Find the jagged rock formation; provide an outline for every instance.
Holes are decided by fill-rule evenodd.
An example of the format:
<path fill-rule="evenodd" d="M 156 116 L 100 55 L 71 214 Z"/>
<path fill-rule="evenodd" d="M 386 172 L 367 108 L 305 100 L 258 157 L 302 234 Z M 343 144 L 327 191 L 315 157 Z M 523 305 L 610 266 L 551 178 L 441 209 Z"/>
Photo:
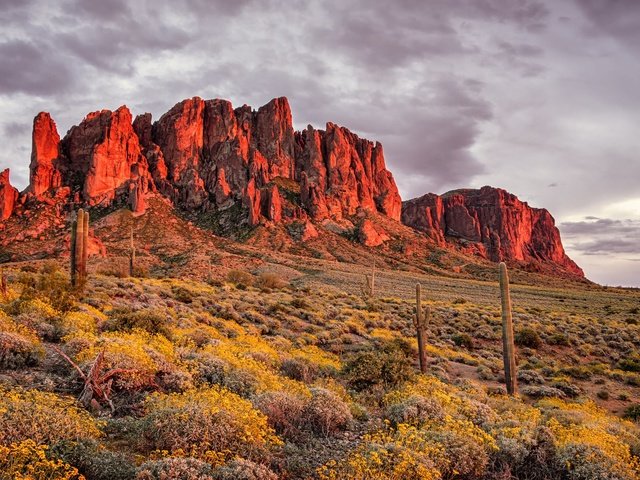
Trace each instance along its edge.
<path fill-rule="evenodd" d="M 319 228 L 344 234 L 371 248 L 386 244 L 393 236 L 374 219 L 378 214 L 420 230 L 439 245 L 447 245 L 457 238 L 456 246 L 494 261 L 549 262 L 574 275 L 583 273 L 565 254 L 552 218 L 546 210 L 532 209 L 504 190 L 487 187 L 480 190 L 460 190 L 440 196 L 431 194 L 402 203 L 393 176 L 386 168 L 382 144 L 363 139 L 343 127 L 328 122 L 324 131 L 309 126 L 302 131 L 294 131 L 290 107 L 286 98 L 276 98 L 257 110 L 245 105 L 236 109 L 225 99 L 204 100 L 196 96 L 178 103 L 154 123 L 149 112 L 133 118 L 127 107 L 90 113 L 61 139 L 51 116 L 43 111 L 34 118 L 29 187 L 20 195 L 9 183 L 7 170 L 0 175 L 0 221 L 16 214 L 28 224 L 33 208 L 43 204 L 55 206 L 54 224 L 62 223 L 63 215 L 81 206 L 111 209 L 128 205 L 137 216 L 145 213 L 149 195 L 161 195 L 192 216 L 209 219 L 225 233 L 239 227 L 285 223 L 292 239 L 303 242 L 320 236 Z"/>
<path fill-rule="evenodd" d="M 445 245 L 451 240 L 457 240 L 478 254 L 492 261 L 514 261 L 526 263 L 544 262 L 554 264 L 570 273 L 581 276 L 583 272 L 565 253 L 553 218 L 547 210 L 534 208 L 502 189 L 486 186 L 478 190 L 469 189 L 452 191 L 440 196 L 430 193 L 418 198 L 403 202 L 402 215 L 402 223 L 422 231 L 438 244 Z"/>
<path fill-rule="evenodd" d="M 284 218 L 309 217 L 314 220 L 354 215 L 358 208 L 379 212 L 397 220 L 400 216 L 401 200 L 391 173 L 386 169 L 381 145 L 358 137 L 344 128 L 328 122 L 326 131 L 309 128 L 303 132 L 294 132 L 290 108 L 286 98 L 277 98 L 255 111 L 246 105 L 236 109 L 226 100 L 204 100 L 196 97 L 180 102 L 153 124 L 150 114 L 139 115 L 133 122 L 128 108 L 124 106 L 113 112 L 106 110 L 91 113 L 61 140 L 51 117 L 46 113 L 39 114 L 34 121 L 31 180 L 28 192 L 36 197 L 55 192 L 59 188 L 68 188 L 74 202 L 90 206 L 107 206 L 124 197 L 135 212 L 144 213 L 146 193 L 157 191 L 170 198 L 178 207 L 188 210 L 223 210 L 238 204 L 243 205 L 249 224 L 256 225 L 265 220 L 279 222 Z M 294 200 L 285 200 L 282 188 L 293 194 Z"/>
<path fill-rule="evenodd" d="M 19 193 L 10 183 L 9 178 L 9 169 L 6 169 L 0 173 L 0 222 L 10 217 L 13 212 L 16 203 L 18 199 Z"/>

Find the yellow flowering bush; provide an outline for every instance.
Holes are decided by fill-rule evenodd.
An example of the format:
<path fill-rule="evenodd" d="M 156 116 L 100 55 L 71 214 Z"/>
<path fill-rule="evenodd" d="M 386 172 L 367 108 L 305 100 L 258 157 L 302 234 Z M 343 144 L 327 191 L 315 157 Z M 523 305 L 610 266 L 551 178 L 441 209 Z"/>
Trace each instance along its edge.
<path fill-rule="evenodd" d="M 557 399 L 548 399 L 540 402 L 538 406 L 548 415 L 554 414 L 547 420 L 547 426 L 553 434 L 558 451 L 559 460 L 564 464 L 572 477 L 581 478 L 579 472 L 588 471 L 589 466 L 604 468 L 617 478 L 628 479 L 640 477 L 640 460 L 631 453 L 630 443 L 640 444 L 640 438 L 632 429 L 632 425 L 628 422 L 614 418 L 598 407 L 592 401 L 570 403 Z"/>
<path fill-rule="evenodd" d="M 173 344 L 162 335 L 156 335 L 140 330 L 134 330 L 130 332 L 107 332 L 94 339 L 75 356 L 79 363 L 91 363 L 101 351 L 105 351 L 105 369 L 125 369 L 116 377 L 115 386 L 127 391 L 154 386 L 156 375 L 177 370 L 178 358 Z"/>
<path fill-rule="evenodd" d="M 31 439 L 39 444 L 47 444 L 64 439 L 95 438 L 101 435 L 99 426 L 87 412 L 76 407 L 75 400 L 50 393 L 33 390 L 9 389 L 0 386 L 0 446 Z"/>
<path fill-rule="evenodd" d="M 45 445 L 38 445 L 32 440 L 25 440 L 25 441 L 4 446 L 0 445 L 0 480 L 85 480 L 84 476 L 80 475 L 77 469 L 67 464 L 60 460 L 50 460 L 46 455 L 48 447 Z"/>
<path fill-rule="evenodd" d="M 250 457 L 261 454 L 269 445 L 276 445 L 281 442 L 268 425 L 266 416 L 254 409 L 251 403 L 226 389 L 218 387 L 213 387 L 171 394 L 156 393 L 147 398 L 145 405 L 146 414 L 139 422 L 141 449 L 145 451 L 164 450 L 174 455 L 182 454 L 204 459 L 213 452 L 227 457 L 239 454 Z"/>
<path fill-rule="evenodd" d="M 345 460 L 338 462 L 332 460 L 318 470 L 318 475 L 321 480 L 353 480 L 376 479 L 401 480 L 413 478 L 427 480 L 439 480 L 443 478 L 441 467 L 446 461 L 446 453 L 441 446 L 425 437 L 423 432 L 412 426 L 401 424 L 394 430 L 383 430 L 373 434 L 365 435 L 361 444 Z"/>
<path fill-rule="evenodd" d="M 16 322 L 0 310 L 0 369 L 14 369 L 23 367 L 36 365 L 44 355 L 44 350 L 38 337 L 33 330 L 23 325 Z"/>

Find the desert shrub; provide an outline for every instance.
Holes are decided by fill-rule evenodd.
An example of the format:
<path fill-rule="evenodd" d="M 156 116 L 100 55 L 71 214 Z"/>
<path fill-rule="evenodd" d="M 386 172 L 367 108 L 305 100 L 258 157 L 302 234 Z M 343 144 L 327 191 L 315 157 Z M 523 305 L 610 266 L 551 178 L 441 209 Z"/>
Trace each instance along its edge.
<path fill-rule="evenodd" d="M 596 394 L 596 396 L 600 399 L 604 400 L 608 400 L 610 396 L 608 391 L 604 389 L 600 389 Z"/>
<path fill-rule="evenodd" d="M 618 368 L 624 371 L 631 372 L 640 372 L 640 356 L 634 356 L 622 359 L 618 363 Z"/>
<path fill-rule="evenodd" d="M 571 366 L 569 367 L 565 367 L 561 369 L 561 372 L 574 378 L 580 380 L 590 380 L 592 376 L 592 372 L 586 367 L 582 366 Z"/>
<path fill-rule="evenodd" d="M 27 275 L 21 275 L 18 280 L 22 285 L 22 289 L 19 301 L 26 301 L 38 298 L 46 301 L 55 309 L 64 312 L 70 310 L 73 306 L 75 302 L 75 293 L 70 286 L 67 276 L 63 274 L 57 265 L 51 263 L 44 266 L 41 271 L 37 276 Z"/>
<path fill-rule="evenodd" d="M 183 286 L 173 286 L 172 291 L 174 298 L 178 301 L 187 304 L 191 304 L 194 300 L 196 298 L 196 294 L 189 289 Z"/>
<path fill-rule="evenodd" d="M 521 382 L 527 384 L 544 384 L 544 377 L 539 373 L 533 370 L 528 370 L 522 369 L 517 372 L 517 379 Z"/>
<path fill-rule="evenodd" d="M 239 458 L 233 460 L 226 465 L 218 467 L 214 470 L 213 477 L 216 480 L 277 480 L 278 476 L 267 467 L 264 465 L 253 462 L 249 460 Z"/>
<path fill-rule="evenodd" d="M 536 330 L 526 327 L 518 331 L 515 335 L 514 342 L 519 346 L 527 347 L 536 349 L 542 346 L 542 340 Z"/>
<path fill-rule="evenodd" d="M 630 420 L 637 421 L 640 419 L 640 404 L 634 404 L 629 406 L 625 409 L 624 416 L 624 417 Z"/>
<path fill-rule="evenodd" d="M 308 360 L 300 358 L 288 358 L 283 361 L 281 368 L 281 372 L 286 376 L 292 379 L 306 383 L 312 383 L 317 377 L 320 369 L 314 364 Z"/>
<path fill-rule="evenodd" d="M 145 462 L 137 469 L 136 480 L 215 480 L 212 475 L 213 470 L 210 464 L 195 458 L 168 457 L 157 460 L 153 460 Z"/>
<path fill-rule="evenodd" d="M 214 382 L 227 386 L 232 390 L 245 396 L 257 393 L 282 390 L 303 395 L 308 395 L 308 389 L 304 384 L 275 373 L 281 368 L 280 352 L 260 336 L 250 335 L 238 335 L 232 340 L 224 340 L 217 343 L 208 345 L 201 350 L 202 357 L 208 356 L 212 359 L 217 359 L 223 370 L 216 368 L 219 380 Z M 238 388 L 250 387 L 249 391 L 238 390 Z"/>
<path fill-rule="evenodd" d="M 5 369 L 15 369 L 32 366 L 36 365 L 44 355 L 44 350 L 41 345 L 40 340 L 33 330 L 13 320 L 0 309 L 0 370 Z"/>
<path fill-rule="evenodd" d="M 61 323 L 62 335 L 72 335 L 78 333 L 86 333 L 92 335 L 97 333 L 98 322 L 106 318 L 105 315 L 93 308 L 85 305 L 81 311 L 68 311 L 62 318 Z"/>
<path fill-rule="evenodd" d="M 59 396 L 55 394 L 32 390 L 14 389 L 10 390 L 0 386 L 0 446 L 29 439 L 34 441 L 38 444 L 47 444 L 66 439 L 93 438 L 100 436 L 100 430 L 92 418 L 87 412 L 76 407 L 73 399 Z"/>
<path fill-rule="evenodd" d="M 130 332 L 107 332 L 92 340 L 89 344 L 84 346 L 76 356 L 77 361 L 84 365 L 90 365 L 100 352 L 104 352 L 104 365 L 106 370 L 115 369 L 123 369 L 114 379 L 114 386 L 119 390 L 131 392 L 146 388 L 156 388 L 156 380 L 177 370 L 178 359 L 173 344 L 162 335 L 153 335 L 141 330 L 134 330 Z"/>
<path fill-rule="evenodd" d="M 414 369 L 406 350 L 402 345 L 395 342 L 388 342 L 378 349 L 358 353 L 348 360 L 343 367 L 343 372 L 350 386 L 357 390 L 364 390 L 372 387 L 381 386 L 387 388 L 396 386 L 414 376 Z"/>
<path fill-rule="evenodd" d="M 569 398 L 576 398 L 582 394 L 582 391 L 580 387 L 567 381 L 561 380 L 553 383 L 551 386 L 560 390 Z"/>
<path fill-rule="evenodd" d="M 313 432 L 327 436 L 333 435 L 337 432 L 345 429 L 352 420 L 352 415 L 348 405 L 339 397 L 335 393 L 323 388 L 312 388 L 311 391 L 312 396 L 304 409 L 303 415 L 308 426 Z"/>
<path fill-rule="evenodd" d="M 124 331 L 129 332 L 135 329 L 142 330 L 152 334 L 160 334 L 171 339 L 171 332 L 169 327 L 173 322 L 170 316 L 158 309 L 145 309 L 132 312 L 127 310 L 116 310 L 110 313 L 111 318 L 102 325 L 102 329 L 106 331 Z"/>
<path fill-rule="evenodd" d="M 473 338 L 469 335 L 465 333 L 459 333 L 452 336 L 452 340 L 455 345 L 469 349 L 473 349 L 474 345 Z"/>
<path fill-rule="evenodd" d="M 468 424 L 461 422 L 449 425 L 448 431 L 435 428 L 421 429 L 400 423 L 397 428 L 382 430 L 370 435 L 365 435 L 359 446 L 345 459 L 339 462 L 331 461 L 317 472 L 322 480 L 342 479 L 347 480 L 358 480 L 364 478 L 391 478 L 395 479 L 416 478 L 432 480 L 447 478 L 463 478 L 468 479 L 479 478 L 484 472 L 488 462 L 488 451 L 491 447 L 490 438 Z"/>
<path fill-rule="evenodd" d="M 538 403 L 540 409 L 547 414 L 553 414 L 546 424 L 555 438 L 558 454 L 558 460 L 561 465 L 565 465 L 567 478 L 574 480 L 601 479 L 635 479 L 640 475 L 640 463 L 637 457 L 632 453 L 630 443 L 638 443 L 638 432 L 632 429 L 632 424 L 611 416 L 592 402 L 570 403 L 555 399 L 545 399 Z"/>
<path fill-rule="evenodd" d="M 184 452 L 195 457 L 206 457 L 211 452 L 226 454 L 233 452 L 249 456 L 262 454 L 266 447 L 280 442 L 267 423 L 267 417 L 253 408 L 250 402 L 223 388 L 213 387 L 187 391 L 183 393 L 165 394 L 156 393 L 147 398 L 145 402 L 146 415 L 139 420 L 138 429 L 140 433 L 139 446 L 142 451 L 165 450 L 171 453 Z"/>
<path fill-rule="evenodd" d="M 239 286 L 239 285 L 248 286 L 252 285 L 254 280 L 254 276 L 247 272 L 242 270 L 230 270 L 226 276 L 227 281 L 236 285 Z"/>
<path fill-rule="evenodd" d="M 528 385 L 520 389 L 521 393 L 530 397 L 535 398 L 565 398 L 565 394 L 562 390 L 552 387 L 541 385 Z"/>
<path fill-rule="evenodd" d="M 278 275 L 273 273 L 264 272 L 260 273 L 255 283 L 258 288 L 268 290 L 279 289 L 283 288 L 286 284 Z"/>
<path fill-rule="evenodd" d="M 442 420 L 445 414 L 445 410 L 437 400 L 417 395 L 413 395 L 397 403 L 392 404 L 387 407 L 386 416 L 396 427 L 399 424 L 420 425 L 433 420 Z"/>
<path fill-rule="evenodd" d="M 255 407 L 268 417 L 269 424 L 277 433 L 290 438 L 297 435 L 304 424 L 304 413 L 306 399 L 286 392 L 279 391 L 275 392 L 268 392 L 257 397 L 254 401 Z"/>
<path fill-rule="evenodd" d="M 547 342 L 552 345 L 565 346 L 570 346 L 570 341 L 569 336 L 563 333 L 554 333 L 548 338 Z"/>
<path fill-rule="evenodd" d="M 7 446 L 0 445 L 0 480 L 84 480 L 84 477 L 73 467 L 57 459 L 52 460 L 47 457 L 47 446 L 38 444 L 32 440 L 27 440 L 17 443 L 12 443 Z"/>
<path fill-rule="evenodd" d="M 80 473 L 92 480 L 129 480 L 135 476 L 135 466 L 121 453 L 113 452 L 104 448 L 97 442 L 93 440 L 70 441 L 65 440 L 54 444 L 51 448 L 51 456 L 60 459 L 69 464 L 77 468 Z"/>

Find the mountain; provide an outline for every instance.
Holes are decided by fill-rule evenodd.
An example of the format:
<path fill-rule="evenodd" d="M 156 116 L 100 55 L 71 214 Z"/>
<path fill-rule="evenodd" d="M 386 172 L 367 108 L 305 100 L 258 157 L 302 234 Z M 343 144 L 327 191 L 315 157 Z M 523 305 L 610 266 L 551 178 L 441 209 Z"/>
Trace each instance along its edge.
<path fill-rule="evenodd" d="M 4 223 L 0 244 L 5 246 L 29 238 L 44 240 L 65 230 L 72 210 L 86 206 L 100 216 L 127 206 L 136 217 L 145 214 L 152 198 L 168 200 L 174 211 L 201 227 L 269 249 L 276 243 L 299 252 L 300 245 L 319 237 L 328 246 L 331 233 L 348 238 L 365 247 L 375 247 L 396 255 L 425 256 L 432 249 L 442 248 L 494 262 L 504 260 L 530 270 L 582 279 L 583 273 L 565 254 L 551 215 L 545 209 L 533 209 L 506 191 L 489 187 L 478 190 L 460 190 L 440 196 L 431 194 L 402 203 L 393 175 L 386 168 L 382 144 L 361 138 L 343 127 L 328 122 L 323 131 L 309 126 L 303 131 L 294 131 L 290 107 L 286 98 L 277 98 L 256 110 L 246 105 L 234 109 L 228 100 L 193 98 L 181 101 L 154 122 L 149 112 L 134 118 L 127 107 L 90 113 L 61 139 L 54 121 L 45 111 L 34 118 L 29 186 L 20 194 L 10 184 L 7 170 L 0 175 L 0 218 Z M 52 254 L 65 249 L 48 244 L 45 249 Z M 336 254 L 326 247 L 326 255 Z"/>
<path fill-rule="evenodd" d="M 579 276 L 584 276 L 583 272 L 566 254 L 562 245 L 560 234 L 550 213 L 545 209 L 532 208 L 525 202 L 520 201 L 516 196 L 502 189 L 486 186 L 480 189 L 465 189 L 448 192 L 441 196 L 431 193 L 402 203 L 402 223 L 424 232 L 439 245 L 458 243 L 464 250 L 495 262 L 504 261 L 520 262 L 532 266 L 542 263 L 551 264 L 561 269 Z"/>

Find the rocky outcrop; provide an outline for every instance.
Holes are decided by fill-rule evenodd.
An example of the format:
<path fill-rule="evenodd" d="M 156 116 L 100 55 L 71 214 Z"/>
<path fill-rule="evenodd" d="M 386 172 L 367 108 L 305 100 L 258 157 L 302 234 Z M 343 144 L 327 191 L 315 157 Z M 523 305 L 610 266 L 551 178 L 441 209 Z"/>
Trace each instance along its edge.
<path fill-rule="evenodd" d="M 115 111 L 106 110 L 90 113 L 61 140 L 49 113 L 40 113 L 34 121 L 33 146 L 29 192 L 36 196 L 64 187 L 74 202 L 90 206 L 105 206 L 127 203 L 136 214 L 145 213 L 147 192 L 156 191 L 170 198 L 177 207 L 193 212 L 223 210 L 238 204 L 242 207 L 248 224 L 254 226 L 266 221 L 278 223 L 288 218 L 337 219 L 354 215 L 358 208 L 381 213 L 397 220 L 400 216 L 401 202 L 393 177 L 386 168 L 381 144 L 360 138 L 343 127 L 328 122 L 325 131 L 309 127 L 302 133 L 294 131 L 289 103 L 284 97 L 274 99 L 257 110 L 245 105 L 234 109 L 229 101 L 217 99 L 209 100 L 194 97 L 178 103 L 153 124 L 150 114 L 139 115 L 133 122 L 128 108 L 124 105 Z"/>
<path fill-rule="evenodd" d="M 10 217 L 14 210 L 15 205 L 18 199 L 19 192 L 11 185 L 9 179 L 9 169 L 6 169 L 0 173 L 0 221 L 3 221 Z"/>
<path fill-rule="evenodd" d="M 125 105 L 114 111 L 105 110 L 88 114 L 81 124 L 72 128 L 62 142 L 62 152 L 66 160 L 67 170 L 63 183 L 76 189 L 81 189 L 81 196 L 84 203 L 90 206 L 100 205 L 107 206 L 119 196 L 129 194 L 132 182 L 143 193 L 153 186 L 149 181 L 147 160 L 142 154 L 138 134 L 133 130 L 131 113 Z"/>
<path fill-rule="evenodd" d="M 35 118 L 33 123 L 32 146 L 32 150 L 30 168 L 30 185 L 29 190 L 34 196 L 39 196 L 56 188 L 61 186 L 62 180 L 61 172 L 56 164 L 60 155 L 59 149 L 60 145 L 60 139 L 55 122 L 52 119 L 49 113 L 41 112 Z"/>
<path fill-rule="evenodd" d="M 379 214 L 421 230 L 437 244 L 444 245 L 452 241 L 472 252 L 496 261 L 501 260 L 554 262 L 569 272 L 581 274 L 580 270 L 565 254 L 552 217 L 544 210 L 532 209 L 505 191 L 488 187 L 478 190 L 461 190 L 442 195 L 429 194 L 402 204 L 393 176 L 386 168 L 382 144 L 361 138 L 346 128 L 328 122 L 324 130 L 309 126 L 301 132 L 294 131 L 290 106 L 286 98 L 276 98 L 256 110 L 246 105 L 236 108 L 228 101 L 220 99 L 205 100 L 194 97 L 179 102 L 155 122 L 148 112 L 133 119 L 127 107 L 90 113 L 61 139 L 51 115 L 42 111 L 34 120 L 29 186 L 21 199 L 8 182 L 8 172 L 2 174 L 0 188 L 0 218 L 5 219 L 13 213 L 18 201 L 20 214 L 29 217 L 29 210 L 37 201 L 55 205 L 58 219 L 67 211 L 79 206 L 113 208 L 127 205 L 137 216 L 145 213 L 150 192 L 162 195 L 191 216 L 207 215 L 222 232 L 233 232 L 236 227 L 285 223 L 295 239 L 309 240 L 319 235 L 315 225 L 322 225 L 324 229 L 353 234 L 365 246 L 378 246 L 388 241 L 393 228 L 382 227 L 375 214 Z"/>
<path fill-rule="evenodd" d="M 404 202 L 402 212 L 402 223 L 422 231 L 439 244 L 444 245 L 449 241 L 459 241 L 466 246 L 473 247 L 475 252 L 492 261 L 515 261 L 523 263 L 533 263 L 538 262 L 554 264 L 568 272 L 582 277 L 583 272 L 565 253 L 553 218 L 547 210 L 534 208 L 502 189 L 485 186 L 478 190 L 460 190 L 449 192 L 441 196 L 430 194 Z"/>

